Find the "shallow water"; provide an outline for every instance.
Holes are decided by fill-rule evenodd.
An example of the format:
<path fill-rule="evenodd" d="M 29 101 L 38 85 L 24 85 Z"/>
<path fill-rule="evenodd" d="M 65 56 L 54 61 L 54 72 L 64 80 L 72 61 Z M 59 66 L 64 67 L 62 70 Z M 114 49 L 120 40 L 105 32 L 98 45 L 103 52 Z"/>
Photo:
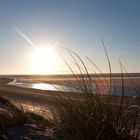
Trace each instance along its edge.
<path fill-rule="evenodd" d="M 58 91 L 73 92 L 83 92 L 78 88 L 74 87 L 70 87 L 65 85 L 52 84 L 46 83 L 32 83 L 18 82 L 10 82 L 9 85 L 17 86 L 20 87 L 29 88 L 43 90 L 47 90 Z"/>
<path fill-rule="evenodd" d="M 11 85 L 20 87 L 29 88 L 43 90 L 61 91 L 69 92 L 82 93 L 86 91 L 88 90 L 86 89 L 81 89 L 79 85 L 72 85 L 74 86 L 68 85 L 61 85 L 57 84 L 41 83 L 33 83 L 17 82 L 17 81 L 15 78 L 13 81 L 8 84 Z M 125 86 L 123 90 L 124 90 L 124 94 L 125 96 L 129 96 L 133 97 L 137 96 L 137 92 L 134 87 L 129 86 Z M 109 87 L 100 87 L 100 89 L 96 89 L 95 85 L 93 88 L 88 91 L 90 94 L 92 90 L 92 93 L 96 93 L 96 92 L 105 94 L 109 93 Z M 116 95 L 122 95 L 122 87 L 120 86 L 115 86 L 113 87 L 112 87 L 111 91 L 112 95 L 114 93 Z"/>

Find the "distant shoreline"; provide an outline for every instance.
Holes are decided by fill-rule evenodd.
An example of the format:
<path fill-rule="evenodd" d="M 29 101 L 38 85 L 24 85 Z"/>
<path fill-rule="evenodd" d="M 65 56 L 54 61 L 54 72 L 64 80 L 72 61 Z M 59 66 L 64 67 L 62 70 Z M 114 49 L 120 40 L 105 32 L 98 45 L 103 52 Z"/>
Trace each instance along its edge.
<path fill-rule="evenodd" d="M 26 77 L 24 76 L 31 77 L 36 77 L 34 76 L 38 77 L 53 78 L 74 78 L 74 75 L 72 74 L 57 74 L 45 75 L 41 75 L 35 74 L 37 75 L 33 74 L 34 75 L 30 74 L 6 74 L 8 75 L 4 74 L 1 74 L 0 77 L 15 77 L 13 76 L 18 77 L 23 77 L 21 76 Z M 108 73 L 101 73 L 103 74 L 99 73 L 95 74 L 90 73 L 88 74 L 92 77 L 100 77 L 98 76 L 110 77 L 110 74 Z M 123 77 L 140 77 L 140 73 L 123 73 Z M 121 77 L 122 75 L 122 73 L 111 73 L 111 77 Z M 80 77 L 81 77 L 81 74 L 78 74 L 75 76 Z M 87 76 L 87 74 L 83 74 L 83 76 Z"/>

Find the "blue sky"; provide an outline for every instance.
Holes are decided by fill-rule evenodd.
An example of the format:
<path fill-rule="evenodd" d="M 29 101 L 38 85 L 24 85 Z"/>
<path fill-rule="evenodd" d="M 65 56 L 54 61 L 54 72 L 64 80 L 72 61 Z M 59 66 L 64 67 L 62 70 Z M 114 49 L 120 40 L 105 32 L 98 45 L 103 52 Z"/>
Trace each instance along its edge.
<path fill-rule="evenodd" d="M 17 27 L 26 35 L 38 46 L 42 43 L 51 45 L 58 41 L 58 46 L 63 46 L 76 52 L 82 57 L 87 56 L 91 58 L 101 69 L 104 72 L 108 72 L 107 62 L 103 48 L 101 42 L 101 38 L 103 38 L 109 55 L 112 66 L 113 72 L 120 72 L 118 60 L 120 59 L 126 67 L 128 72 L 140 72 L 140 26 L 140 0 L 1 0 L 0 3 L 0 74 L 36 74 L 34 73 L 42 74 L 37 72 L 32 69 L 32 63 L 31 56 L 33 49 L 29 43 L 21 36 L 17 33 L 13 26 Z M 58 58 L 55 58 L 57 63 L 53 70 L 48 73 L 60 73 L 68 70 L 63 66 L 62 62 L 59 64 Z M 63 54 L 66 59 L 67 55 Z M 86 66 L 90 68 L 90 65 Z"/>

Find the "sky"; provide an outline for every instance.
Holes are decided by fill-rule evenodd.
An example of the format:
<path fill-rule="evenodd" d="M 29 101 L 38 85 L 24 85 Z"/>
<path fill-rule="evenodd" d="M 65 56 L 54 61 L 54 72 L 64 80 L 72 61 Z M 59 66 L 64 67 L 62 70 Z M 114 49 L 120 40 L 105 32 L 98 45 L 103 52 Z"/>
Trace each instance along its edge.
<path fill-rule="evenodd" d="M 60 48 L 62 47 L 73 50 L 75 52 L 83 59 L 89 69 L 94 69 L 84 56 L 88 56 L 103 72 L 108 72 L 108 65 L 106 55 L 102 45 L 101 38 L 103 39 L 109 56 L 112 68 L 112 72 L 120 72 L 119 59 L 123 64 L 128 72 L 140 72 L 140 23 L 140 0 L 0 0 L 0 74 L 50 74 L 67 73 L 69 70 L 61 58 L 58 53 L 58 51 L 69 64 L 70 64 L 74 61 L 69 59 L 68 54 Z M 40 48 L 43 46 L 46 50 L 47 57 L 44 58 L 43 54 L 38 54 L 33 46 Z M 53 45 L 53 52 L 49 52 Z"/>

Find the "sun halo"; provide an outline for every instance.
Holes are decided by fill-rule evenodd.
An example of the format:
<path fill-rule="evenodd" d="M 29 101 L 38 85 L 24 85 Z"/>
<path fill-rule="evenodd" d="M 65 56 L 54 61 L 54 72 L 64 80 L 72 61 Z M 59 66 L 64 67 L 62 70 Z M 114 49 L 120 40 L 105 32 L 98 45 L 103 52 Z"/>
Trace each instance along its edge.
<path fill-rule="evenodd" d="M 54 49 L 54 47 L 39 47 L 35 49 L 32 55 L 32 59 L 33 63 L 32 61 L 33 67 L 33 73 L 40 74 L 49 74 L 53 69 L 54 71 L 55 65 L 56 53 Z"/>

